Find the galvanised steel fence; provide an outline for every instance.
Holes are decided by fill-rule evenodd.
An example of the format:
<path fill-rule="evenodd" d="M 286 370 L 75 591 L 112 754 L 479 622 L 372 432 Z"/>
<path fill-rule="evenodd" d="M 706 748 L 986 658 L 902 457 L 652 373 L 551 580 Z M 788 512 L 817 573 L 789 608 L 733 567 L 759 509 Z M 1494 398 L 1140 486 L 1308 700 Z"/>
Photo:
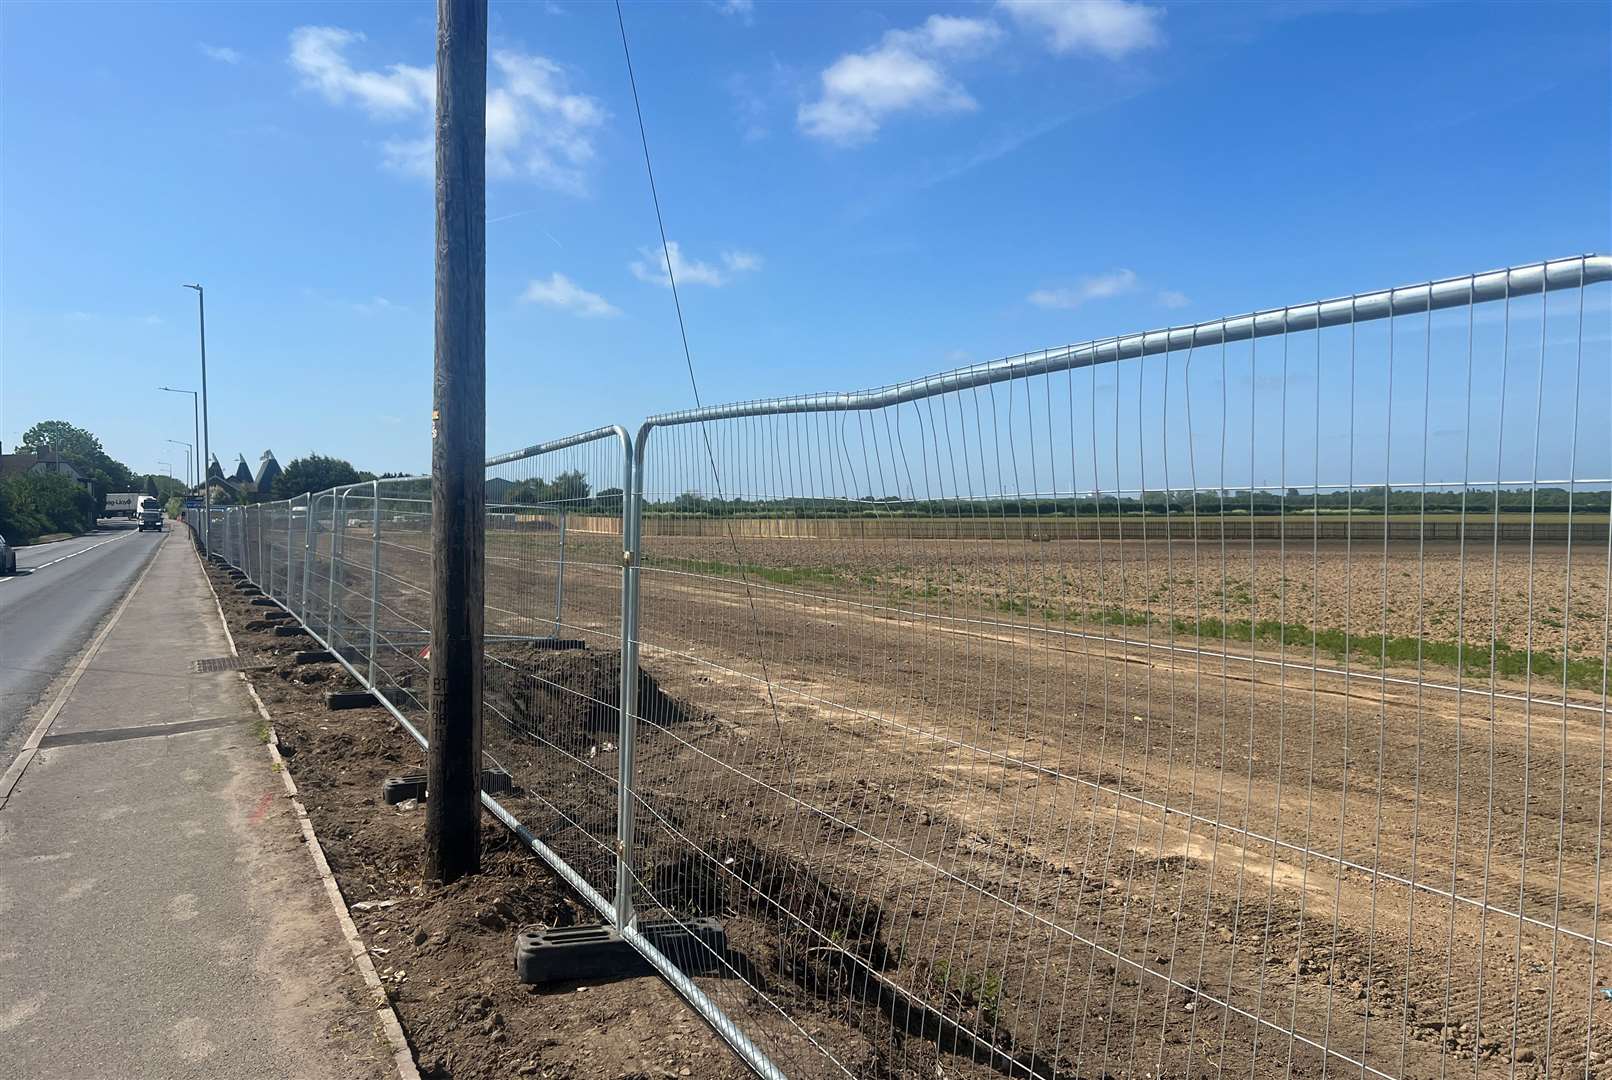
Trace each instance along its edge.
<path fill-rule="evenodd" d="M 1612 259 L 1586 256 L 1047 350 L 869 391 L 701 408 L 533 447 L 488 462 L 486 749 L 516 790 L 484 801 L 625 934 L 761 1075 L 930 1077 L 1607 1075 L 1612 1068 L 1612 935 L 1605 924 L 1612 446 Z M 429 482 L 415 479 L 349 486 L 291 502 L 214 511 L 217 550 L 288 607 L 420 738 L 429 618 Z M 727 944 L 641 933 L 646 925 L 718 918 Z"/>

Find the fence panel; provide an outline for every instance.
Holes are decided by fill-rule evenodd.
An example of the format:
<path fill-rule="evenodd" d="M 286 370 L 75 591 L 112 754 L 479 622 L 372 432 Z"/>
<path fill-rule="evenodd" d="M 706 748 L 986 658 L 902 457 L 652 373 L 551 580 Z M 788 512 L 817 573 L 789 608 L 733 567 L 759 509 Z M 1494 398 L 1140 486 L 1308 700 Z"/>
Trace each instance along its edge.
<path fill-rule="evenodd" d="M 484 748 L 515 789 L 487 802 L 633 942 L 763 1076 L 1066 1077 L 1199 1075 L 1590 1076 L 1607 1067 L 1612 1027 L 1602 988 L 1612 971 L 1605 907 L 1608 647 L 1612 642 L 1611 260 L 1588 256 L 1025 355 L 874 391 L 725 406 L 650 419 L 634 445 L 620 429 L 600 429 L 488 461 Z M 430 639 L 430 481 L 393 478 L 226 513 L 212 527 L 253 581 L 292 610 L 424 742 Z M 651 923 L 721 919 L 728 947 L 648 933 Z"/>
<path fill-rule="evenodd" d="M 585 887 L 595 905 L 608 912 L 616 903 L 619 774 L 623 760 L 620 716 L 623 579 L 620 535 L 568 528 L 568 519 L 577 513 L 622 518 L 630 461 L 626 434 L 619 429 L 602 429 L 490 460 L 487 473 L 484 745 L 487 755 L 515 777 L 516 792 L 500 800 Z"/>
<path fill-rule="evenodd" d="M 1612 1016 L 1595 998 L 1612 952 L 1602 915 L 1606 743 L 1608 404 L 1612 399 L 1606 285 L 1588 287 L 1585 261 L 1538 266 L 1021 357 L 873 392 L 724 407 L 652 419 L 638 438 L 641 696 L 634 797 L 634 901 L 642 917 L 724 918 L 732 953 L 685 947 L 674 961 L 762 1055 L 788 1075 L 1171 1076 L 1209 1074 L 1507 1075 L 1548 1060 L 1549 1075 L 1581 1075 L 1612 1040 Z M 1559 546 L 1538 543 L 1540 507 L 1597 506 L 1598 545 L 1565 530 Z M 1410 525 L 1322 542 L 1324 509 L 1393 515 L 1408 499 Z M 796 523 L 867 515 L 881 527 L 804 536 Z M 1455 504 L 1455 542 L 1430 541 L 1427 505 Z M 1497 527 L 1502 491 L 1525 505 L 1522 542 Z M 1267 537 L 1245 524 L 1274 505 Z"/>

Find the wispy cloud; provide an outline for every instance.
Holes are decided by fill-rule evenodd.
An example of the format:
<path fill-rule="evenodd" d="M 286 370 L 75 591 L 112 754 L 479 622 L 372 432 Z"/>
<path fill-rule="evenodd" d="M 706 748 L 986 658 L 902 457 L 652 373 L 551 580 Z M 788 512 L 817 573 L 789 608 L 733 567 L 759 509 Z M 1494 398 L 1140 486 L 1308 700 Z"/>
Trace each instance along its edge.
<path fill-rule="evenodd" d="M 216 61 L 233 65 L 239 64 L 242 59 L 242 54 L 235 49 L 229 47 L 212 45 L 204 42 L 198 42 L 198 48 L 204 55 Z"/>
<path fill-rule="evenodd" d="M 142 316 L 139 320 L 142 324 L 149 326 L 161 326 L 165 321 L 163 317 L 154 313 Z"/>
<path fill-rule="evenodd" d="M 431 109 L 434 105 L 435 78 L 432 68 L 395 63 L 379 71 L 356 70 L 345 56 L 349 47 L 365 40 L 364 34 L 335 27 L 305 26 L 294 29 L 290 36 L 290 64 L 301 75 L 304 85 L 319 92 L 333 104 L 355 104 L 375 118 L 406 116 Z"/>
<path fill-rule="evenodd" d="M 578 286 L 563 274 L 555 272 L 546 280 L 535 279 L 530 282 L 521 297 L 522 302 L 539 304 L 570 312 L 584 318 L 609 317 L 619 315 L 620 311 L 601 296 Z"/>
<path fill-rule="evenodd" d="M 396 304 L 384 297 L 376 296 L 367 301 L 352 304 L 353 309 L 359 313 L 367 316 L 381 314 L 389 312 L 402 312 L 408 309 L 402 305 Z"/>
<path fill-rule="evenodd" d="M 600 101 L 570 89 L 565 69 L 549 59 L 511 49 L 494 50 L 489 70 L 498 82 L 487 94 L 487 170 L 493 179 L 527 178 L 550 188 L 576 194 L 586 193 L 588 169 L 595 155 L 593 138 L 609 116 Z M 434 170 L 434 146 L 429 127 L 434 110 L 435 69 L 399 63 L 367 71 L 354 66 L 347 53 L 365 40 L 363 34 L 334 27 L 304 26 L 291 32 L 289 62 L 305 86 L 335 105 L 356 107 L 376 122 L 410 122 L 416 134 L 392 137 L 381 144 L 384 164 L 401 171 L 430 177 Z"/>
<path fill-rule="evenodd" d="M 712 4 L 721 14 L 741 19 L 747 26 L 752 22 L 755 8 L 754 0 L 712 0 Z"/>
<path fill-rule="evenodd" d="M 1177 309 L 1188 305 L 1191 301 L 1184 293 L 1177 290 L 1166 289 L 1158 292 L 1156 299 L 1160 306 L 1171 309 Z"/>
<path fill-rule="evenodd" d="M 844 54 L 822 71 L 817 96 L 798 107 L 797 124 L 806 135 L 844 147 L 870 142 L 890 118 L 905 112 L 938 114 L 973 112 L 980 105 L 953 72 L 961 62 L 985 55 L 1009 36 L 998 18 L 936 14 L 913 29 L 887 31 L 873 48 Z M 1134 0 L 999 0 L 996 9 L 1027 40 L 1055 54 L 1094 53 L 1114 61 L 1163 42 L 1159 25 L 1164 9 Z"/>
<path fill-rule="evenodd" d="M 821 73 L 819 97 L 799 107 L 796 123 L 806 135 L 846 147 L 870 141 L 890 117 L 903 112 L 941 113 L 976 110 L 976 100 L 947 70 L 948 61 L 982 51 L 1001 36 L 1001 29 L 991 20 L 934 14 L 913 30 L 888 30 L 874 48 L 843 55 Z"/>
<path fill-rule="evenodd" d="M 735 276 L 759 270 L 764 262 L 758 254 L 741 250 L 729 250 L 721 253 L 718 265 L 683 256 L 680 245 L 675 241 L 668 241 L 665 254 L 657 245 L 640 248 L 641 259 L 629 263 L 630 272 L 641 281 L 669 288 L 673 275 L 679 284 L 697 284 L 720 288 L 731 282 Z M 668 254 L 671 274 L 668 274 Z"/>
<path fill-rule="evenodd" d="M 1159 25 L 1164 15 L 1162 8 L 1128 0 L 1080 0 L 1076 2 L 1050 2 L 1046 0 L 998 0 L 998 7 L 1026 30 L 1040 37 L 1054 53 L 1095 53 L 1111 59 L 1119 59 L 1135 51 L 1159 45 L 1163 37 Z"/>
<path fill-rule="evenodd" d="M 1036 306 L 1052 309 L 1076 309 L 1090 301 L 1110 298 L 1134 291 L 1139 287 L 1139 279 L 1133 270 L 1121 268 L 1104 273 L 1082 278 L 1074 286 L 1037 289 L 1029 294 L 1028 301 Z"/>

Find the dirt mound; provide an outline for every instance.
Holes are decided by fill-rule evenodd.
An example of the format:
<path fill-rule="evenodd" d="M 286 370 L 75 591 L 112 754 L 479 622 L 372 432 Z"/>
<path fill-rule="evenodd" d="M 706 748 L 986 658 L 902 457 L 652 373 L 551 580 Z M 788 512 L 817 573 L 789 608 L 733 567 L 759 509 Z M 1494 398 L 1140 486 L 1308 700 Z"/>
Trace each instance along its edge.
<path fill-rule="evenodd" d="M 621 668 L 619 650 L 549 650 L 534 645 L 500 644 L 487 649 L 483 691 L 489 703 L 511 718 L 514 725 L 534 732 L 561 730 L 597 732 L 617 731 L 619 722 Z M 637 711 L 642 718 L 662 727 L 685 722 L 696 714 L 684 703 L 664 693 L 651 675 L 640 666 Z"/>

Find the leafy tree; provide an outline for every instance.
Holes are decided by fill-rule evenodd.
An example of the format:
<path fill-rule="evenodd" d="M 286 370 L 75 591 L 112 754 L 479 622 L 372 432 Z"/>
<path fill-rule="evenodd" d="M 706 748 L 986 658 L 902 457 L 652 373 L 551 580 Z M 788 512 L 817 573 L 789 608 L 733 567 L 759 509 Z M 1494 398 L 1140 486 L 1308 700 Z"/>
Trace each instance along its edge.
<path fill-rule="evenodd" d="M 588 499 L 591 488 L 583 473 L 576 469 L 559 473 L 552 482 L 539 477 L 522 480 L 510 486 L 503 500 L 510 503 L 531 504 L 566 503 L 572 508 Z"/>
<path fill-rule="evenodd" d="M 56 532 L 79 533 L 93 530 L 100 504 L 95 496 L 62 475 L 26 473 L 0 481 L 0 531 L 11 543 L 26 543 L 46 534 Z"/>
<path fill-rule="evenodd" d="M 316 454 L 310 454 L 303 458 L 294 459 L 286 466 L 274 485 L 275 498 L 285 499 L 304 494 L 322 491 L 337 486 L 360 482 L 360 477 L 356 469 L 348 462 L 342 459 Z"/>
<path fill-rule="evenodd" d="M 134 477 L 126 466 L 107 455 L 98 437 L 87 430 L 62 420 L 48 420 L 37 423 L 22 434 L 21 447 L 26 450 L 53 453 L 69 463 L 89 481 L 97 504 L 103 504 L 107 492 L 132 490 Z"/>
<path fill-rule="evenodd" d="M 146 478 L 147 493 L 155 495 L 161 502 L 166 503 L 170 500 L 177 497 L 182 500 L 188 492 L 187 486 L 181 481 L 162 474 L 149 474 Z M 153 486 L 156 490 L 152 491 Z"/>
<path fill-rule="evenodd" d="M 88 464 L 106 456 L 100 440 L 90 432 L 63 420 L 48 420 L 37 423 L 22 434 L 21 446 L 31 451 L 50 450 L 76 465 L 81 462 Z"/>

